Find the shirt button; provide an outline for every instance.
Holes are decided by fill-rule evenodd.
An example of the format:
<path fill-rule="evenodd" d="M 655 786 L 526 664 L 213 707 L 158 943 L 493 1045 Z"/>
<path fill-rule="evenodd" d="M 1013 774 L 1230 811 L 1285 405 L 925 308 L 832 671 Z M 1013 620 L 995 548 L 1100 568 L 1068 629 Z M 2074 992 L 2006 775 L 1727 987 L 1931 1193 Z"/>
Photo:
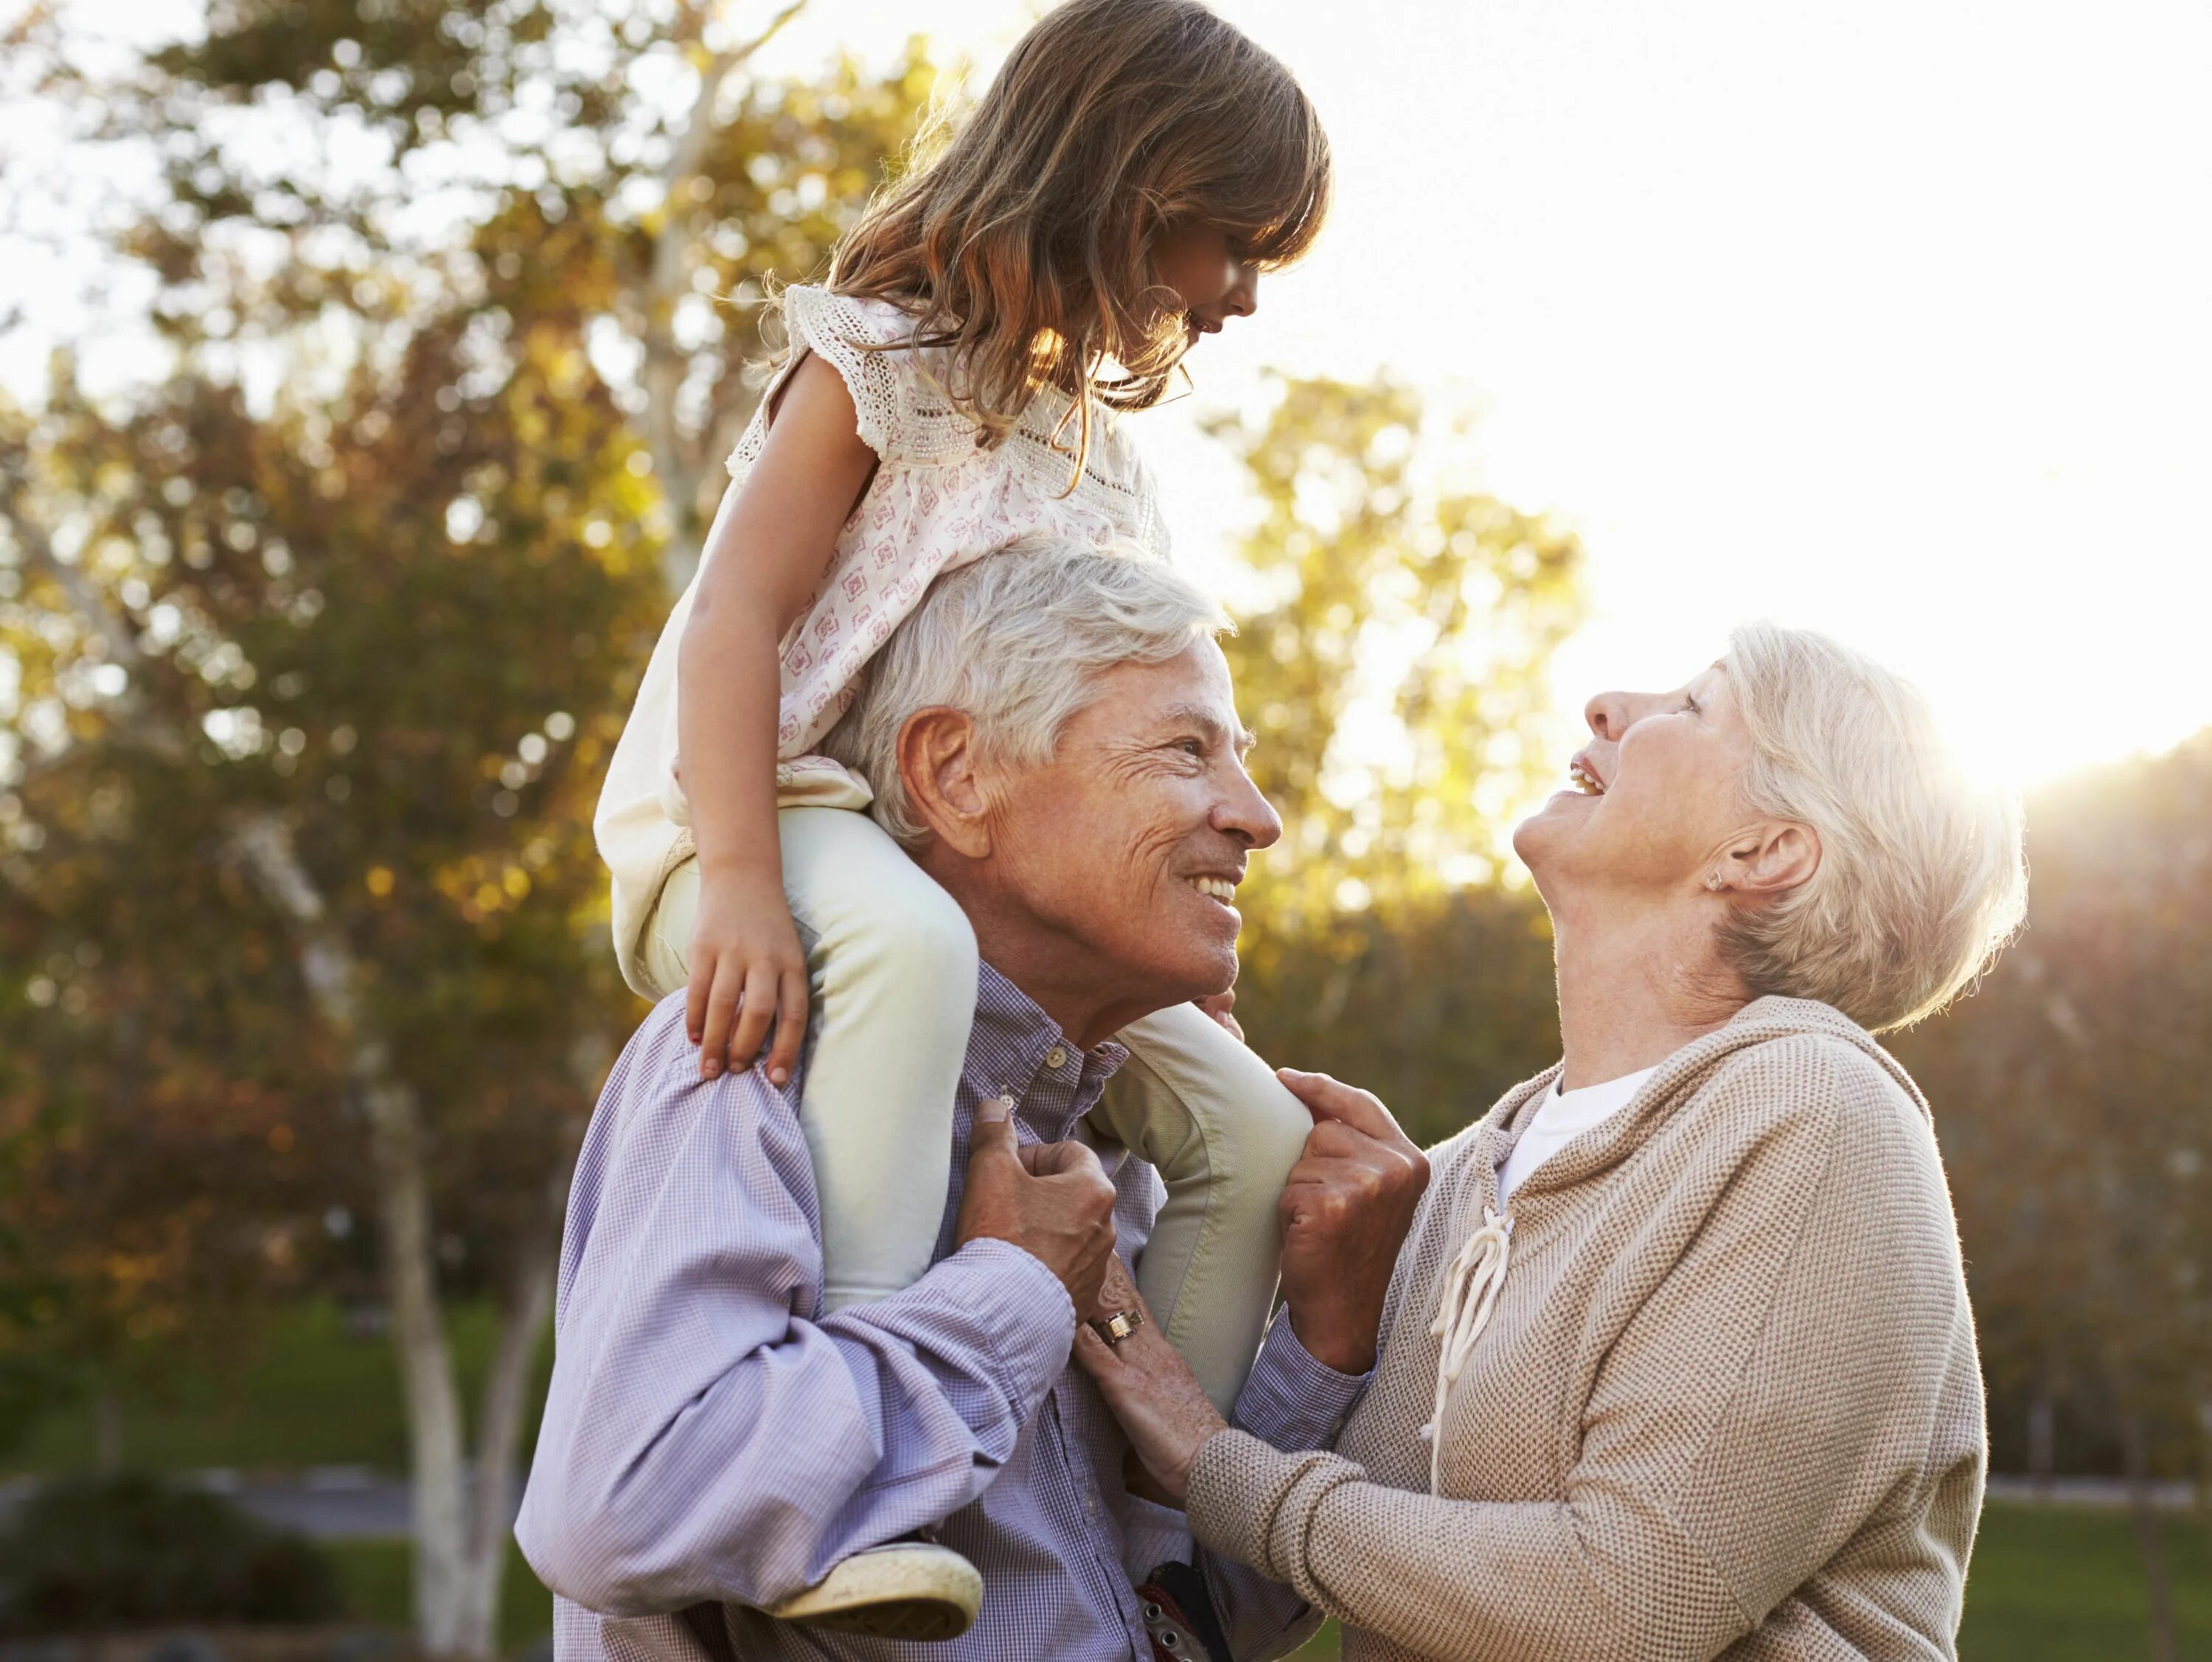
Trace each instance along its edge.
<path fill-rule="evenodd" d="M 1045 1061 L 1048 1068 L 1056 1070 L 1064 1066 L 1067 1059 L 1067 1052 L 1064 1046 L 1055 1044 L 1046 1053 Z"/>

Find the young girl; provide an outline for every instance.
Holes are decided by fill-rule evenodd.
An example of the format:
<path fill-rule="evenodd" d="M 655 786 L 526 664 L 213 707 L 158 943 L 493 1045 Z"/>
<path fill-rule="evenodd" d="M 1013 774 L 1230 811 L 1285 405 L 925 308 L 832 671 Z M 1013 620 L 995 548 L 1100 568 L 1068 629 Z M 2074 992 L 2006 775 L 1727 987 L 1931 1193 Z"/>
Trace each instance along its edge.
<path fill-rule="evenodd" d="M 1152 483 L 1115 417 L 1158 402 L 1191 344 L 1254 309 L 1258 274 L 1304 253 L 1319 228 L 1329 186 L 1328 149 L 1310 104 L 1284 66 L 1194 0 L 1066 0 L 1020 40 L 972 117 L 942 154 L 876 201 L 838 249 L 825 287 L 791 287 L 781 301 L 791 350 L 729 462 L 732 478 L 696 576 L 666 625 L 608 775 L 594 829 L 614 876 L 614 930 L 625 977 L 649 997 L 688 987 L 687 1021 L 707 1078 L 750 1062 L 766 1039 L 768 1077 L 787 1083 L 810 1022 L 817 1024 L 800 1111 L 821 1202 L 825 1309 L 890 1294 L 930 1264 L 945 1211 L 951 1113 L 974 1004 L 976 949 L 964 916 L 866 814 L 869 786 L 815 749 L 849 702 L 854 677 L 938 575 L 1037 533 L 1165 555 Z M 1312 1123 L 1261 1062 L 1202 1012 L 1185 1006 L 1135 1025 L 1099 1129 L 1158 1165 L 1169 1189 L 1139 1277 L 1147 1300 L 1225 1413 L 1254 1355 L 1274 1287 L 1277 1195 Z"/>

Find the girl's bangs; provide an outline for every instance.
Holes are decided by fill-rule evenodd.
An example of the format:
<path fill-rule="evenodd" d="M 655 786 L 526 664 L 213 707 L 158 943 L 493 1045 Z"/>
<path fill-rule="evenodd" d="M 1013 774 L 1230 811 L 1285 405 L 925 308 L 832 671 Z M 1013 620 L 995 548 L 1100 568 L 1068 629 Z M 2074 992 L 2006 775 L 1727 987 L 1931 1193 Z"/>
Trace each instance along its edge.
<path fill-rule="evenodd" d="M 1332 161 L 1327 141 L 1312 111 L 1301 96 L 1293 118 L 1267 151 L 1267 160 L 1236 194 L 1242 199 L 1219 216 L 1220 222 L 1238 231 L 1249 262 L 1264 269 L 1290 265 L 1310 251 L 1326 216 L 1332 181 Z"/>

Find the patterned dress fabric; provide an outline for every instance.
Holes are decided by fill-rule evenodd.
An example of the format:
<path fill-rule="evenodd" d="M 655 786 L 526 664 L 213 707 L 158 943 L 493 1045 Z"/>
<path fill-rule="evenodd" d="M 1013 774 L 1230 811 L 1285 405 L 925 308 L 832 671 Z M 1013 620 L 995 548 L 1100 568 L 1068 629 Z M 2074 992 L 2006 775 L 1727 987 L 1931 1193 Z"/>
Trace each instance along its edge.
<path fill-rule="evenodd" d="M 779 788 L 786 800 L 860 807 L 870 799 L 866 786 L 835 762 L 810 752 L 849 704 L 856 674 L 915 606 L 932 579 L 1036 533 L 1054 533 L 1086 545 L 1164 559 L 1169 545 L 1152 477 L 1114 413 L 1093 403 L 1091 450 L 1079 476 L 1072 455 L 1078 421 L 1065 397 L 1041 393 L 1013 434 L 993 448 L 978 446 L 978 429 L 945 401 L 943 353 L 911 348 L 913 320 L 893 306 L 799 285 L 786 290 L 783 312 L 793 349 L 728 460 L 732 484 L 742 484 L 759 459 L 781 386 L 806 356 L 817 356 L 838 370 L 854 401 L 859 435 L 879 457 L 875 476 L 839 533 L 822 585 L 780 645 Z M 594 818 L 595 836 L 613 876 L 613 932 L 619 958 L 633 987 L 645 984 L 635 965 L 640 939 L 668 874 L 694 850 L 690 813 L 678 776 L 678 673 L 680 642 L 698 589 L 696 575 L 665 624 L 609 770 Z"/>

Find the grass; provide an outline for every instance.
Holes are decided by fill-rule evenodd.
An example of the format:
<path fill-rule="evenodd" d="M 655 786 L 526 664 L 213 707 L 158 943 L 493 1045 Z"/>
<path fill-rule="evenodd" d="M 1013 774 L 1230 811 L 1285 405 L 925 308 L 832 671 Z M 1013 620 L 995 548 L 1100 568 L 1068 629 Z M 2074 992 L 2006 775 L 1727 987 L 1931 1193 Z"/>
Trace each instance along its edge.
<path fill-rule="evenodd" d="M 222 1373 L 198 1369 L 173 1375 L 158 1394 L 137 1393 L 122 1403 L 124 1462 L 137 1470 L 167 1471 L 213 1468 L 293 1472 L 319 1465 L 360 1465 L 390 1473 L 404 1473 L 408 1459 L 396 1363 L 388 1336 L 351 1331 L 336 1306 L 318 1302 L 291 1307 L 273 1318 L 249 1352 Z M 44 1416 L 0 1463 L 0 1470 L 42 1475 L 88 1469 L 94 1459 L 93 1408 L 82 1403 Z M 472 1409 L 495 1342 L 495 1317 L 489 1306 L 462 1305 L 450 1311 L 449 1332 L 465 1406 Z M 551 1357 L 550 1324 L 532 1402 L 541 1400 Z M 535 1415 L 526 1428 L 526 1440 L 535 1434 Z"/>
<path fill-rule="evenodd" d="M 2120 1662 L 2148 1658 L 2148 1598 L 2128 1518 L 2118 1513 L 1992 1503 L 1986 1508 L 1969 1573 L 1966 1612 L 1959 1647 L 1960 1662 Z M 2166 1562 L 2174 1586 L 2179 1653 L 2185 1658 L 2212 1657 L 2212 1534 L 2200 1523 L 2169 1516 L 2163 1524 Z M 1338 1662 L 1341 1641 L 1334 1622 L 1296 1654 L 1296 1662 Z"/>
<path fill-rule="evenodd" d="M 408 1627 L 411 1616 L 412 1544 L 403 1541 L 338 1541 L 324 1544 L 337 1568 L 349 1618 L 398 1629 Z M 514 1656 L 550 1635 L 552 1620 L 551 1595 L 539 1584 L 516 1548 L 510 1542 L 507 1569 L 502 1583 L 497 1641 L 503 1655 Z"/>
<path fill-rule="evenodd" d="M 352 1334 L 334 1306 L 312 1305 L 283 1313 L 252 1352 L 219 1375 L 179 1377 L 158 1397 L 124 1403 L 125 1454 L 131 1465 L 159 1471 L 216 1467 L 276 1471 L 341 1464 L 404 1472 L 406 1450 L 391 1345 L 382 1336 Z M 1970 1573 L 1961 1662 L 2114 1662 L 2148 1655 L 2147 1598 L 2132 1533 L 2123 1514 L 1996 1504 L 1987 1509 Z M 2203 1525 L 2171 1517 L 2166 1522 L 2166 1556 L 2174 1586 L 2180 1654 L 2212 1659 L 2212 1540 Z M 356 1618 L 404 1627 L 408 1618 L 410 1547 L 404 1542 L 338 1543 L 332 1546 Z M 86 1469 L 94 1449 L 91 1413 L 82 1407 L 52 1415 L 34 1427 L 5 1462 L 10 1470 L 43 1474 Z M 503 1586 L 501 1645 L 512 1653 L 550 1631 L 550 1598 L 517 1555 Z M 469 1403 L 491 1350 L 494 1323 L 489 1309 L 462 1307 L 453 1312 L 452 1341 Z M 1299 1653 L 1300 1662 L 1328 1662 L 1340 1653 L 1332 1628 Z"/>

